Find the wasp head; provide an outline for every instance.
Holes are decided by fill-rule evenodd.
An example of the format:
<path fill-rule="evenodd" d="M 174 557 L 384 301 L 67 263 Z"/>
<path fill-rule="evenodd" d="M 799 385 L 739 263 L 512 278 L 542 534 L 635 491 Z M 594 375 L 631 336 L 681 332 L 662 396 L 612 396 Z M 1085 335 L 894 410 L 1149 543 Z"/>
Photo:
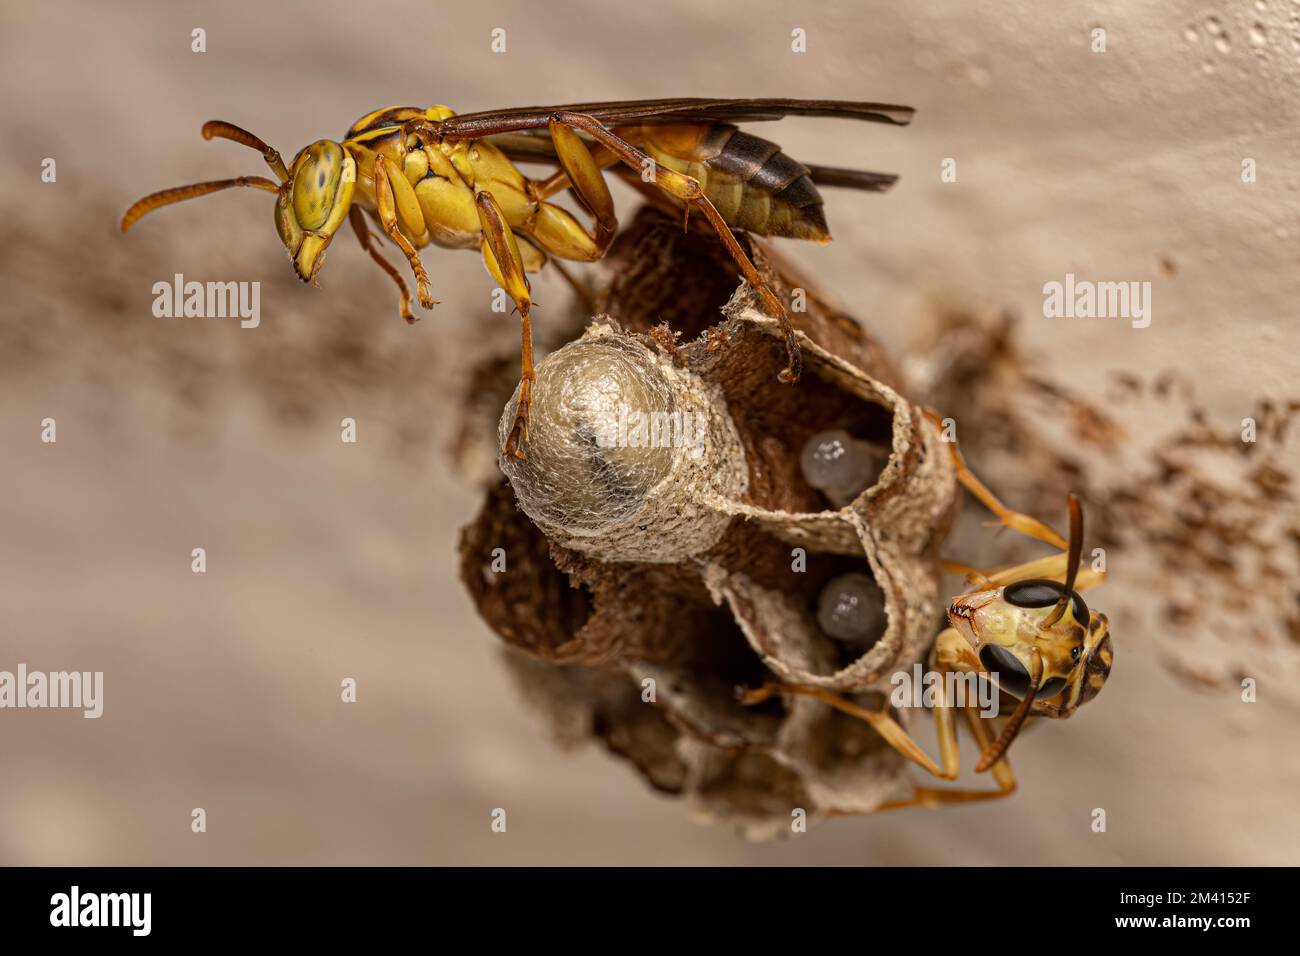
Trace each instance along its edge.
<path fill-rule="evenodd" d="M 1000 690 L 1022 700 L 1029 691 L 1032 656 L 1036 650 L 1042 662 L 1042 679 L 1034 699 L 1048 705 L 1038 710 L 1056 716 L 1065 716 L 1096 695 L 1109 672 L 1112 653 L 1106 616 L 1090 611 L 1078 592 L 1070 589 L 1063 609 L 1057 610 L 1068 590 L 1059 582 L 1046 579 L 1033 579 L 962 595 L 953 601 L 948 609 L 948 621 L 974 649 L 982 667 Z"/>
<path fill-rule="evenodd" d="M 356 163 L 338 142 L 321 139 L 299 152 L 290 165 L 288 179 L 280 189 L 275 211 L 277 232 L 288 250 L 296 272 L 302 280 L 313 282 L 323 264 L 325 251 L 335 233 L 347 218 L 356 182 Z"/>
<path fill-rule="evenodd" d="M 221 138 L 233 141 L 261 152 L 266 163 L 276 175 L 278 183 L 260 176 L 247 176 L 175 187 L 150 194 L 137 201 L 122 216 L 120 227 L 124 233 L 143 216 L 158 208 L 235 187 L 252 187 L 277 194 L 275 216 L 277 232 L 288 250 L 296 272 L 305 281 L 314 281 L 323 263 L 325 249 L 349 212 L 356 181 L 356 162 L 339 143 L 328 140 L 317 141 L 301 151 L 287 168 L 278 152 L 252 133 L 225 121 L 213 120 L 204 124 L 202 134 L 205 139 Z"/>

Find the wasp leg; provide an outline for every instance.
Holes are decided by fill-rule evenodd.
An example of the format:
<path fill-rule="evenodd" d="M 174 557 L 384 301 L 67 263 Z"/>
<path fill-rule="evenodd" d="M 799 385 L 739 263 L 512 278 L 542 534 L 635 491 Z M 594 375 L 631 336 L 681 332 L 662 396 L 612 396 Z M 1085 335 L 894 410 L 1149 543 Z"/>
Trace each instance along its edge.
<path fill-rule="evenodd" d="M 411 298 L 409 290 L 398 270 L 381 255 L 371 242 L 372 235 L 359 207 L 353 206 L 349 211 L 349 220 L 362 248 L 393 280 L 397 284 L 401 296 L 399 309 L 403 318 L 409 323 L 414 323 L 418 318 L 411 312 Z"/>
<path fill-rule="evenodd" d="M 1038 519 L 1006 507 L 978 478 L 968 467 L 956 440 L 947 443 L 957 479 L 1007 527 L 1020 533 L 1064 550 L 1068 547 L 1067 540 Z M 943 422 L 936 412 L 927 409 L 926 414 L 942 431 Z"/>
<path fill-rule="evenodd" d="M 550 132 L 561 170 L 544 181 L 528 181 L 527 190 L 533 210 L 523 231 L 555 257 L 590 262 L 603 259 L 617 231 L 618 225 L 613 203 L 601 166 L 584 141 L 571 128 L 552 122 Z M 569 212 L 546 201 L 547 197 L 565 188 L 571 189 L 580 203 L 592 216 L 595 225 L 589 230 L 580 224 Z M 607 149 L 597 146 L 608 165 Z"/>
<path fill-rule="evenodd" d="M 992 771 L 998 790 L 988 790 L 933 788 L 914 787 L 911 797 L 901 800 L 884 802 L 874 812 L 915 807 L 934 808 L 943 806 L 1006 798 L 1016 791 L 1017 785 L 1013 772 L 1006 759 L 1002 758 L 993 766 Z M 982 719 L 976 710 L 968 707 L 963 710 L 981 753 L 987 752 L 992 742 Z"/>
<path fill-rule="evenodd" d="M 568 188 L 573 188 L 573 183 L 566 166 L 562 168 L 544 180 L 534 181 L 534 193 L 538 199 L 545 200 Z M 591 162 L 599 169 L 605 169 L 620 162 L 619 157 L 603 146 L 597 144 L 595 150 L 589 150 L 584 142 L 578 139 L 578 144 L 587 154 Z M 556 142 L 557 156 L 563 165 L 566 159 Z M 571 134 L 567 127 L 560 127 Z M 551 135 L 554 141 L 554 129 Z"/>
<path fill-rule="evenodd" d="M 706 218 L 725 246 L 748 283 L 761 296 L 770 312 L 778 321 L 787 348 L 787 365 L 778 376 L 784 382 L 796 382 L 802 372 L 802 358 L 791 321 L 779 299 L 755 268 L 721 215 L 705 195 L 698 181 L 693 178 L 656 164 L 651 158 L 604 126 L 600 121 L 586 114 L 561 111 L 551 115 L 550 122 L 553 137 L 555 129 L 567 127 L 587 134 L 615 155 L 626 165 L 639 172 L 649 170 L 653 176 L 653 185 L 683 203 L 687 218 L 692 207 L 697 208 Z M 565 167 L 571 178 L 575 172 Z M 581 190 L 575 179 L 575 192 Z"/>
<path fill-rule="evenodd" d="M 965 575 L 968 584 L 980 589 L 993 589 L 1018 581 L 1034 578 L 1045 578 L 1064 581 L 1067 571 L 1068 555 L 1063 552 L 1022 564 L 993 569 L 979 569 L 963 564 L 942 559 L 939 563 L 945 572 Z M 1083 567 L 1077 574 L 1074 590 L 1082 591 L 1097 587 L 1105 582 L 1106 572 Z"/>
<path fill-rule="evenodd" d="M 935 711 L 939 737 L 941 766 L 931 758 L 897 721 L 885 713 L 868 710 L 832 691 L 818 687 L 779 683 L 771 683 L 742 694 L 741 703 L 748 705 L 760 703 L 778 694 L 787 694 L 811 697 L 835 709 L 865 721 L 883 737 L 887 743 L 901 754 L 935 776 L 947 780 L 955 780 L 959 774 L 959 762 L 955 731 L 952 721 L 952 711 L 944 697 L 942 685 L 936 689 L 938 696 Z"/>
<path fill-rule="evenodd" d="M 407 259 L 416 278 L 417 294 L 422 307 L 430 309 L 438 303 L 432 296 L 429 278 L 416 249 L 400 230 L 397 220 L 395 199 L 389 177 L 389 165 L 385 156 L 378 154 L 375 161 L 374 188 L 378 215 L 385 232 L 399 248 Z"/>
<path fill-rule="evenodd" d="M 941 559 L 939 563 L 942 570 L 947 573 L 963 575 L 967 584 L 976 584 L 982 588 L 989 587 L 990 575 L 997 572 L 990 570 L 984 570 L 957 562 Z"/>
<path fill-rule="evenodd" d="M 582 281 L 563 265 L 558 257 L 548 255 L 535 236 L 516 235 L 526 273 L 539 272 L 547 268 L 559 275 L 584 304 L 593 315 L 596 310 L 596 296 L 592 288 Z"/>
<path fill-rule="evenodd" d="M 984 572 L 983 579 L 979 584 L 980 588 L 997 588 L 1013 582 L 1034 578 L 1044 578 L 1062 581 L 1066 578 L 1068 556 L 1063 552 L 1043 558 L 995 571 Z M 1073 589 L 1080 592 L 1099 586 L 1105 582 L 1106 572 L 1089 568 L 1080 568 Z"/>
<path fill-rule="evenodd" d="M 484 238 L 482 250 L 484 261 L 491 275 L 511 297 L 520 315 L 521 329 L 521 376 L 514 420 L 503 447 L 503 454 L 521 459 L 527 459 L 520 447 L 527 438 L 533 384 L 535 380 L 530 312 L 532 305 L 529 286 L 517 241 L 510 228 L 500 207 L 489 191 L 480 190 L 475 199 Z"/>
<path fill-rule="evenodd" d="M 836 709 L 867 721 L 900 753 L 940 779 L 956 780 L 960 773 L 960 761 L 955 721 L 956 702 L 947 700 L 946 679 L 935 684 L 936 701 L 932 711 L 935 719 L 941 766 L 933 761 L 896 721 L 885 714 L 869 711 L 830 691 L 820 688 L 781 684 L 770 684 L 742 696 L 742 702 L 749 704 L 761 702 L 781 692 L 812 697 Z M 1010 795 L 1016 788 L 1015 778 L 1005 757 L 1001 755 L 991 767 L 998 790 L 972 790 L 952 788 L 914 787 L 911 798 L 883 803 L 872 812 L 918 806 L 931 807 L 1001 798 Z M 980 752 L 987 755 L 993 742 L 978 711 L 970 706 L 961 706 Z M 931 668 L 944 670 L 952 665 L 932 659 Z M 956 633 L 950 629 L 939 636 L 939 643 L 947 635 L 958 641 Z M 829 815 L 857 815 L 851 811 L 838 811 L 831 809 Z"/>

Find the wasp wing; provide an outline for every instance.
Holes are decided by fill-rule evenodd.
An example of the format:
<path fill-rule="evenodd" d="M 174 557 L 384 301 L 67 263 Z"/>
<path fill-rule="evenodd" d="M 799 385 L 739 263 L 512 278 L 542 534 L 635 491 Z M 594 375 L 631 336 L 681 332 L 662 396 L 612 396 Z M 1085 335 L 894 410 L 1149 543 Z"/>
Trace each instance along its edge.
<path fill-rule="evenodd" d="M 834 188 L 847 188 L 875 192 L 884 192 L 891 188 L 898 180 L 898 175 L 815 165 L 807 165 L 809 176 L 816 185 Z"/>
<path fill-rule="evenodd" d="M 517 132 L 490 135 L 483 138 L 488 142 L 500 149 L 512 162 L 529 162 L 558 165 L 558 156 L 552 140 L 547 132 L 543 131 L 539 133 Z"/>
<path fill-rule="evenodd" d="M 545 107 L 525 107 L 457 115 L 441 122 L 439 131 L 447 139 L 469 139 L 546 127 L 551 113 L 571 112 L 589 115 L 608 126 L 684 122 L 752 122 L 776 120 L 786 116 L 807 116 L 852 119 L 902 126 L 910 123 L 915 110 L 905 106 L 868 102 L 789 99 L 729 99 L 680 98 L 670 99 L 569 104 Z"/>
<path fill-rule="evenodd" d="M 513 162 L 558 165 L 558 159 L 552 139 L 545 132 L 531 133 L 525 131 L 491 135 L 485 138 L 503 152 Z M 816 185 L 834 188 L 847 188 L 875 192 L 885 192 L 898 181 L 898 175 L 806 164 L 811 179 Z"/>

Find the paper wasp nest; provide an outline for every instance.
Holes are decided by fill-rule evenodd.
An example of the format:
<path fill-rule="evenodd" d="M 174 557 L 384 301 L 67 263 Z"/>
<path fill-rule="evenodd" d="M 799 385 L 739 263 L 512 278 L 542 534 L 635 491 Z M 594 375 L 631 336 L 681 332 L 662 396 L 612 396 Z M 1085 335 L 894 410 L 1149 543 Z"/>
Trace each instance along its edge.
<path fill-rule="evenodd" d="M 807 698 L 774 699 L 753 708 L 739 704 L 735 690 L 777 679 L 835 689 L 881 707 L 891 674 L 921 659 L 942 621 L 936 552 L 952 518 L 956 486 L 946 449 L 933 425 L 893 388 L 894 375 L 858 324 L 826 303 L 753 241 L 754 261 L 788 302 L 795 289 L 806 310 L 792 312 L 803 349 L 804 377 L 796 387 L 777 382 L 787 356 L 775 322 L 756 311 L 715 239 L 681 232 L 679 222 L 645 210 L 611 249 L 596 318 L 577 339 L 551 353 L 539 365 L 526 460 L 502 463 L 508 480 L 491 484 L 482 513 L 462 532 L 462 575 L 486 622 L 515 649 L 511 667 L 569 740 L 595 737 L 629 760 L 660 790 L 685 794 L 705 817 L 733 822 L 754 837 L 788 832 L 795 808 L 809 815 L 872 809 L 898 786 L 904 762 L 865 724 Z M 870 484 L 855 495 L 817 488 L 844 453 Z M 499 433 L 478 420 L 464 432 L 503 437 L 515 411 L 506 385 Z M 507 571 L 490 570 L 493 549 L 504 549 Z"/>

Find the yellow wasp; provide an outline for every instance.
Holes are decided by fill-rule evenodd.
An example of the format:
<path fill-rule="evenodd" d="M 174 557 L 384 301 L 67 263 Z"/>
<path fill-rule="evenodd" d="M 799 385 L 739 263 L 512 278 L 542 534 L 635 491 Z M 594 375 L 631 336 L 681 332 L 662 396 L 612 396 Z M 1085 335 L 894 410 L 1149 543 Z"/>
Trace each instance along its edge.
<path fill-rule="evenodd" d="M 940 757 L 937 763 L 886 710 L 873 712 L 825 688 L 773 682 L 741 693 L 741 702 L 754 705 L 777 695 L 805 695 L 867 722 L 897 751 L 939 779 L 957 780 L 960 770 L 955 714 L 961 709 L 981 753 L 975 772 L 991 771 L 998 789 L 914 787 L 911 797 L 884 803 L 877 810 L 950 805 L 1006 797 L 1016 790 L 1016 781 L 1005 755 L 1025 723 L 1034 717 L 1066 719 L 1099 694 L 1113 665 L 1113 649 L 1107 615 L 1090 610 L 1079 592 L 1103 582 L 1105 572 L 1080 569 L 1083 541 L 1083 511 L 1077 496 L 1069 494 L 1070 535 L 1068 541 L 1041 521 L 1008 508 L 970 471 L 954 442 L 949 448 L 958 480 L 1008 528 L 1061 549 L 1056 555 L 988 574 L 951 562 L 942 562 L 947 570 L 966 573 L 977 587 L 952 599 L 946 612 L 950 627 L 938 634 L 928 660 L 929 671 L 938 676 L 934 713 Z M 974 705 L 948 697 L 948 674 L 989 679 L 999 692 L 997 718 L 985 718 Z M 999 735 L 993 739 L 984 720 L 1006 718 Z"/>
<path fill-rule="evenodd" d="M 523 458 L 533 380 L 529 284 L 525 273 L 540 269 L 549 257 L 585 262 L 601 259 L 619 226 L 603 170 L 616 165 L 634 187 L 679 206 L 687 219 L 692 208 L 703 215 L 783 330 L 789 357 L 781 380 L 797 382 L 801 371 L 800 352 L 784 307 L 748 259 L 732 230 L 826 242 L 830 239 L 817 184 L 882 192 L 897 179 L 891 175 L 803 165 L 783 154 L 777 145 L 740 131 L 731 123 L 778 119 L 786 115 L 837 117 L 900 125 L 911 122 L 911 108 L 875 103 L 780 99 L 666 99 L 523 108 L 459 115 L 443 106 L 382 108 L 359 119 L 340 141 L 322 139 L 301 150 L 287 167 L 279 153 L 253 134 L 223 121 L 205 123 L 204 138 L 222 137 L 259 150 L 279 181 L 249 176 L 177 187 L 149 195 L 131 206 L 120 221 L 123 231 L 155 208 L 233 187 L 253 187 L 276 193 L 275 224 L 299 277 L 314 284 L 330 241 L 347 219 L 364 249 L 399 286 L 401 316 L 413 322 L 410 293 L 398 270 L 378 253 L 362 211 L 368 212 L 409 261 L 421 307 L 436 305 L 418 250 L 428 245 L 479 249 L 489 273 L 513 300 L 521 317 L 522 357 L 517 413 L 502 451 Z M 548 199 L 569 188 L 595 221 L 591 230 Z M 514 162 L 551 162 L 561 167 L 545 180 L 528 179 Z"/>

